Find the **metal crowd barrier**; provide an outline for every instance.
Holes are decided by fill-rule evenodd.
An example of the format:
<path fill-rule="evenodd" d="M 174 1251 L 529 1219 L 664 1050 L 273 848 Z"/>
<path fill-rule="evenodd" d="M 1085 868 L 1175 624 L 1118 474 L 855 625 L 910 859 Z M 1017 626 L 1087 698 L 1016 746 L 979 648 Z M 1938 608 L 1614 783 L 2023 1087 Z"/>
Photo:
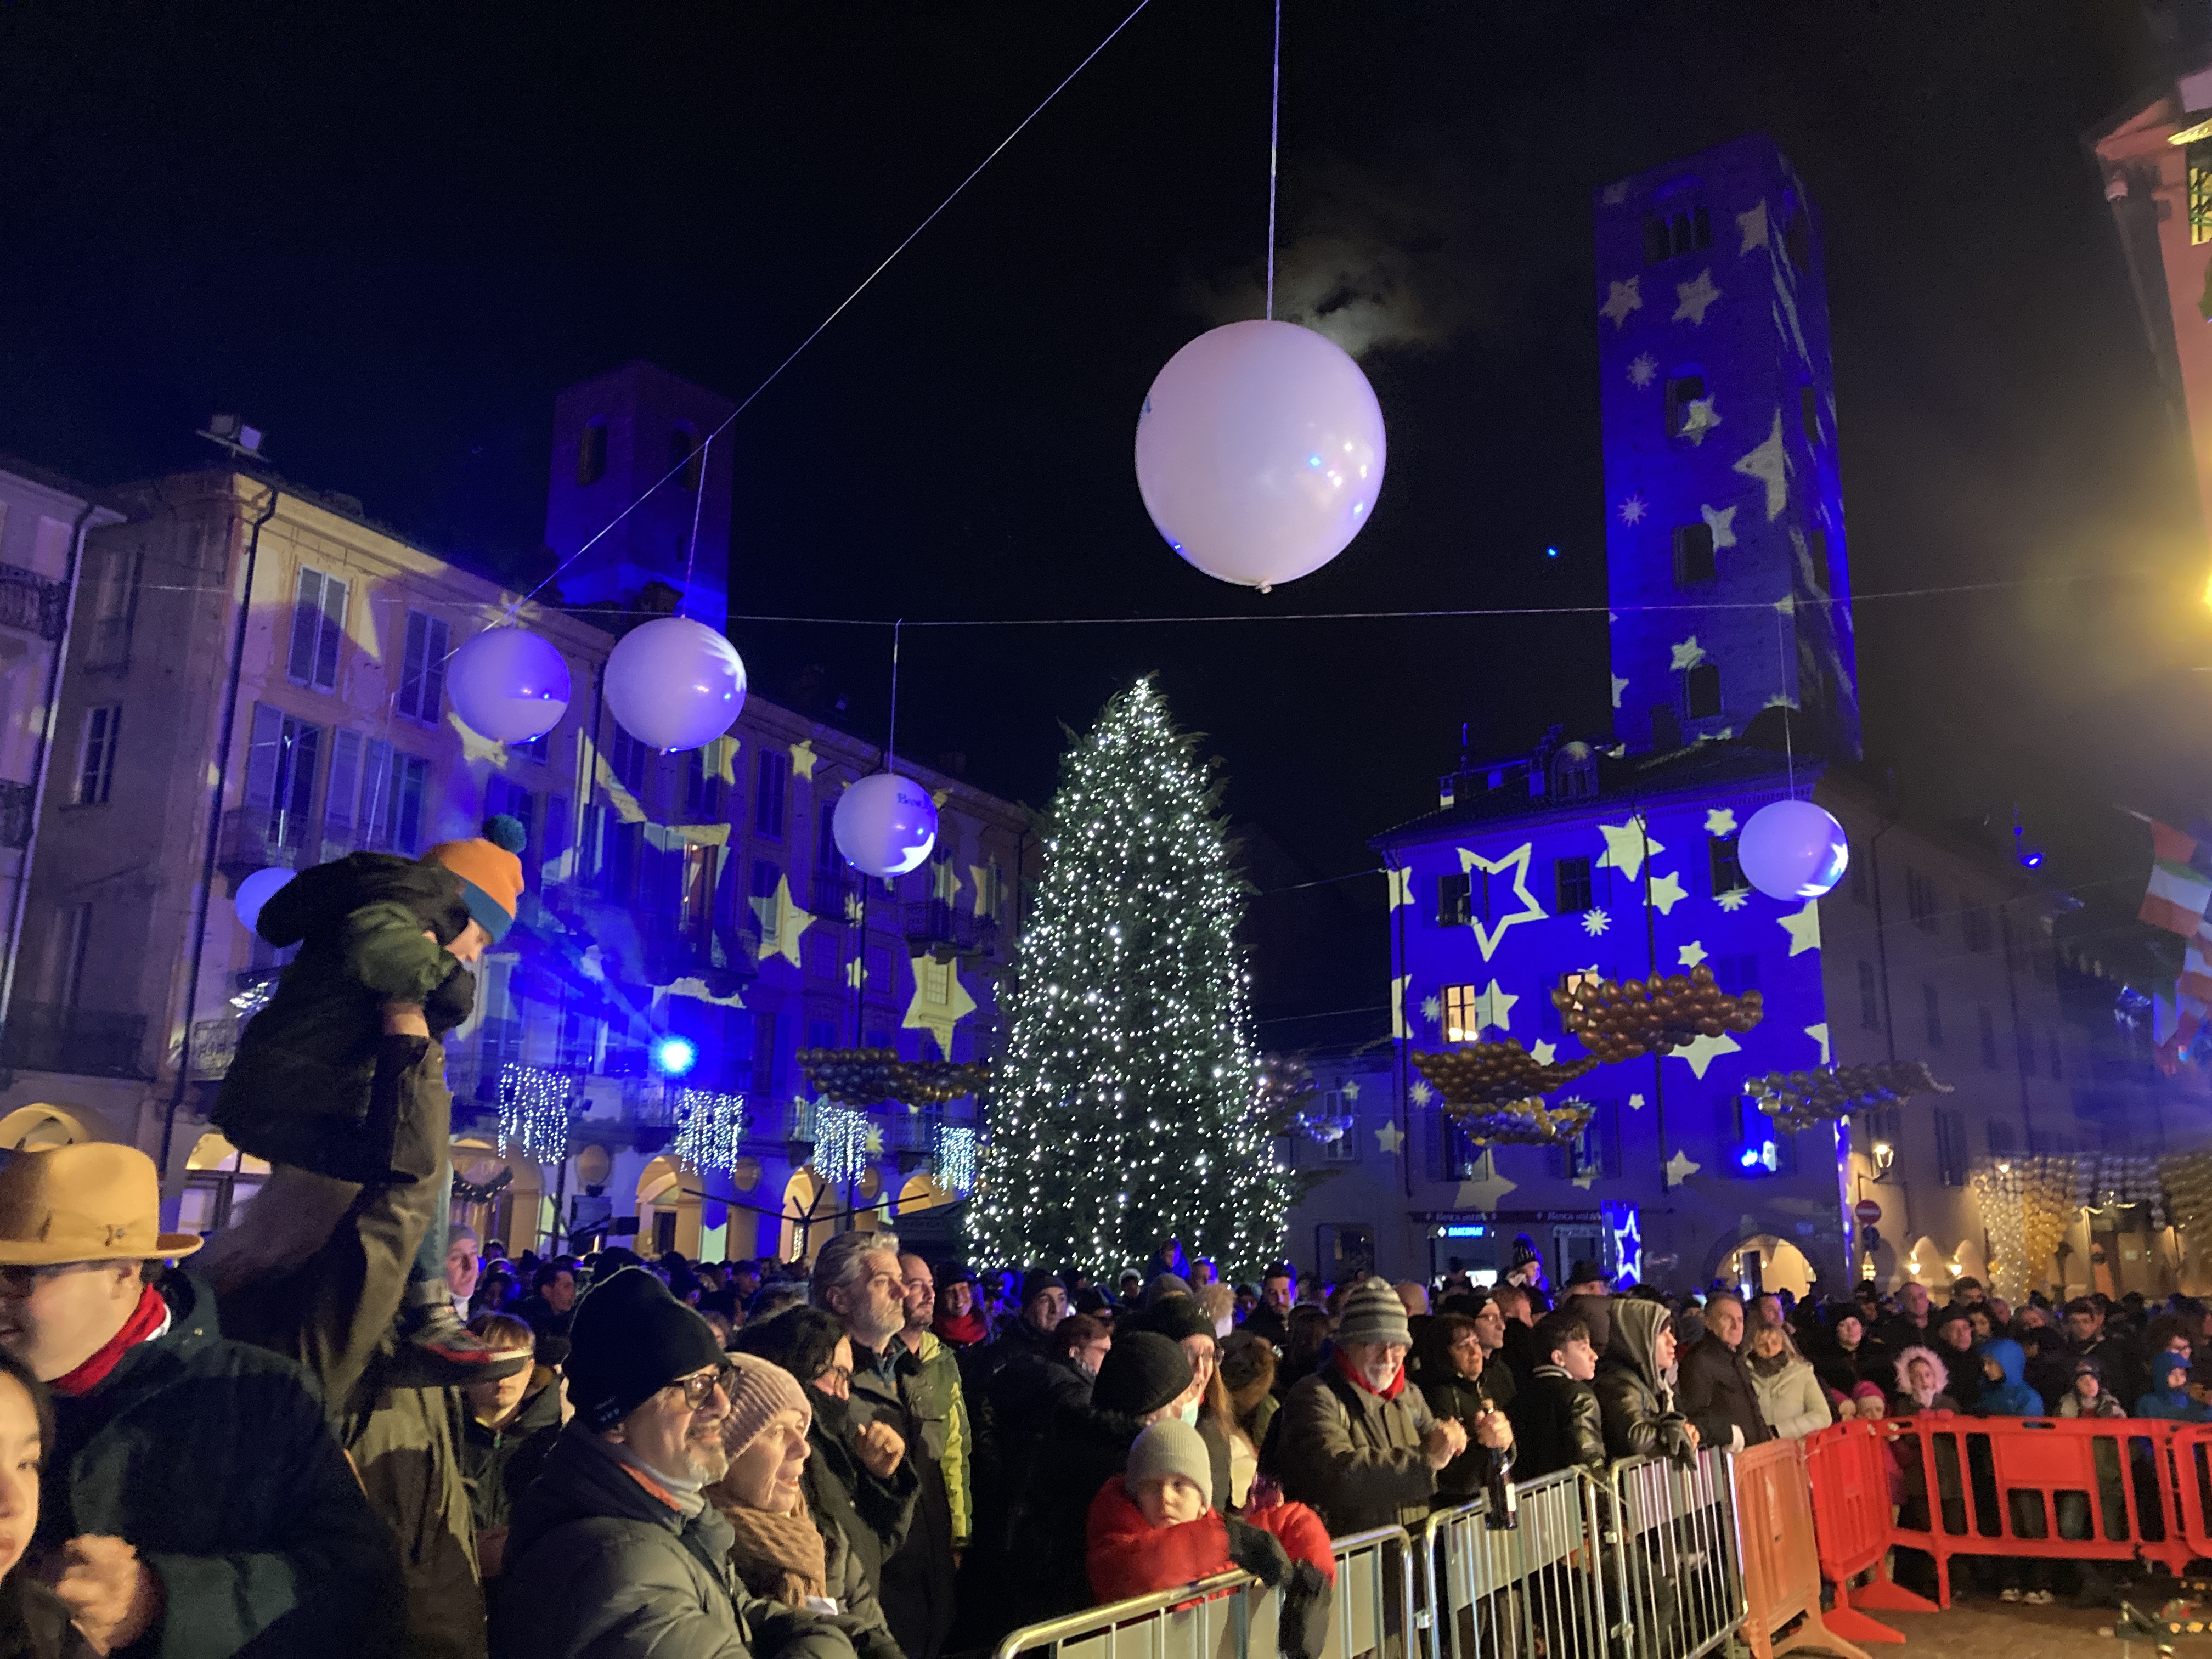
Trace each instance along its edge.
<path fill-rule="evenodd" d="M 1614 1588 L 1611 1636 L 1617 1650 L 1638 1659 L 1695 1659 L 1722 1646 L 1744 1619 L 1747 1607 L 1736 1544 L 1731 1471 L 1725 1450 L 1703 1449 L 1691 1469 L 1662 1458 L 1615 1463 L 1607 1478 L 1613 1508 L 1604 1535 Z"/>
<path fill-rule="evenodd" d="M 1600 1534 L 1597 1484 L 1577 1468 L 1516 1486 L 1516 1527 L 1508 1530 L 1490 1528 L 1487 1499 L 1433 1514 L 1425 1528 L 1420 1547 L 1422 1598 L 1418 1620 L 1425 1632 L 1428 1659 L 1533 1659 L 1603 1653 L 1607 1622 L 1597 1542 Z"/>

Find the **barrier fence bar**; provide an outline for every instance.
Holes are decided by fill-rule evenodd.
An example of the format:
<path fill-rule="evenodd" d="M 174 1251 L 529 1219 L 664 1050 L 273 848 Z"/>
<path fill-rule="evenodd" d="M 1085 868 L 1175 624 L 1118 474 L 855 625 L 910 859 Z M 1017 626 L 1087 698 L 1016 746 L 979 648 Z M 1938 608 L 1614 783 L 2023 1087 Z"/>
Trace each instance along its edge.
<path fill-rule="evenodd" d="M 1833 1605 L 1826 1616 L 1826 1627 L 1835 1636 L 1855 1642 L 1902 1643 L 1902 1634 L 1868 1616 L 1864 1609 L 1934 1613 L 1937 1606 L 1892 1581 L 1886 1565 L 1895 1528 L 1890 1483 L 1892 1443 L 1874 1421 L 1847 1420 L 1809 1436 L 1803 1443 L 1820 1574 L 1833 1590 Z M 1875 1575 L 1862 1586 L 1851 1582 L 1868 1573 Z"/>
<path fill-rule="evenodd" d="M 1741 1632 L 1756 1659 L 1767 1659 L 1805 1647 L 1842 1656 L 1844 1659 L 1869 1659 L 1863 1650 L 1833 1633 L 1822 1617 L 1822 1588 L 1804 1445 L 1798 1439 L 1778 1439 L 1734 1456 L 1731 1465 L 1736 1532 L 1747 1611 Z M 1794 1621 L 1801 1621 L 1778 1645 L 1774 1638 Z"/>
<path fill-rule="evenodd" d="M 1602 1651 L 1606 1618 L 1597 1550 L 1596 1485 L 1580 1469 L 1570 1469 L 1516 1486 L 1517 1528 L 1492 1529 L 1486 1499 L 1431 1516 L 1421 1544 L 1423 1610 L 1431 1659 L 1524 1659 Z"/>
<path fill-rule="evenodd" d="M 1700 1450 L 1693 1468 L 1660 1459 L 1617 1462 L 1608 1474 L 1613 1510 L 1604 1540 L 1610 1547 L 1615 1595 L 1611 1607 L 1613 1649 L 1638 1659 L 1695 1659 L 1723 1645 L 1746 1612 L 1736 1552 L 1728 1453 L 1710 1448 Z"/>
<path fill-rule="evenodd" d="M 1392 1527 L 1353 1534 L 1332 1541 L 1337 1577 L 1331 1602 L 1330 1631 L 1322 1659 L 1356 1659 L 1372 1653 L 1386 1659 L 1402 1659 L 1409 1651 L 1414 1602 L 1414 1571 L 1412 1540 L 1406 1528 Z M 1260 1659 L 1274 1659 L 1272 1649 Z"/>
<path fill-rule="evenodd" d="M 1103 1606 L 1016 1630 L 1003 1639 L 995 1650 L 995 1659 L 1010 1659 L 1024 1653 L 1045 1653 L 1055 1659 L 1277 1659 L 1279 1596 L 1243 1571 L 1233 1571 L 1176 1589 Z"/>

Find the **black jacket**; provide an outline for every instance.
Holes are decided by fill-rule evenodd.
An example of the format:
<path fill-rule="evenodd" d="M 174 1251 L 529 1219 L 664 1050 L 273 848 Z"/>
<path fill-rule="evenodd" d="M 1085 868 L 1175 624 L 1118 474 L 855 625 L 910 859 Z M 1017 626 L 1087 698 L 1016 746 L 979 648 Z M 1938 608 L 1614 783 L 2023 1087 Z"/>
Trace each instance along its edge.
<path fill-rule="evenodd" d="M 1419 1386 L 1436 1419 L 1456 1418 L 1468 1432 L 1468 1449 L 1437 1473 L 1436 1491 L 1439 1501 L 1465 1502 L 1481 1493 L 1495 1467 L 1501 1460 L 1523 1479 L 1528 1478 L 1519 1468 L 1517 1442 L 1513 1453 L 1501 1454 L 1477 1443 L 1474 1425 L 1477 1415 L 1486 1409 L 1506 1409 L 1492 1397 L 1487 1387 L 1492 1376 L 1486 1368 L 1480 1380 L 1470 1380 L 1457 1375 L 1439 1378 L 1424 1378 Z M 1510 1373 L 1501 1369 L 1500 1374 L 1510 1382 Z"/>
<path fill-rule="evenodd" d="M 0 1659 L 94 1659 L 95 1651 L 71 1621 L 70 1611 L 52 1589 L 21 1566 L 0 1583 Z"/>
<path fill-rule="evenodd" d="M 1533 1480 L 1577 1464 L 1601 1475 L 1607 1462 L 1603 1420 L 1598 1397 L 1590 1384 L 1575 1381 L 1555 1364 L 1538 1367 L 1528 1388 L 1517 1393 L 1508 1413 L 1515 1430 L 1516 1474 L 1522 1481 Z"/>
<path fill-rule="evenodd" d="M 1252 1310 L 1242 1322 L 1241 1328 L 1261 1337 L 1279 1352 L 1286 1346 L 1288 1340 L 1287 1327 L 1283 1318 L 1262 1303 Z"/>
<path fill-rule="evenodd" d="M 1087 1523 L 1091 1502 L 1106 1481 L 1120 1475 L 1141 1425 L 1133 1414 L 1097 1410 L 1090 1404 L 1071 1405 L 1072 1391 L 1056 1390 L 1045 1421 L 1018 1469 L 1010 1465 L 1006 1511 L 975 1582 L 991 1583 L 998 1606 L 993 1644 L 1009 1629 L 1089 1607 L 1093 1601 L 1087 1568 Z M 991 1569 L 992 1555 L 1004 1565 Z"/>
<path fill-rule="evenodd" d="M 809 1432 L 811 1452 L 801 1480 L 812 1510 L 833 1517 L 845 1534 L 866 1580 L 881 1594 L 884 1565 L 904 1545 L 914 1522 L 920 1483 L 913 1457 L 904 1460 L 890 1478 L 877 1477 L 861 1464 L 850 1440 L 854 1424 L 850 1402 L 827 1396 L 809 1386 L 805 1391 L 812 1412 Z"/>
<path fill-rule="evenodd" d="M 559 1380 L 548 1372 L 503 1431 L 488 1428 L 465 1409 L 459 1463 L 470 1492 L 472 1517 L 478 1531 L 510 1525 L 513 1504 L 540 1472 L 562 1428 Z"/>
<path fill-rule="evenodd" d="M 1660 1304 L 1626 1297 L 1614 1314 L 1607 1351 L 1593 1383 L 1601 1407 L 1606 1450 L 1612 1458 L 1639 1458 L 1662 1455 L 1694 1462 L 1695 1450 L 1686 1432 L 1687 1422 L 1674 1407 L 1674 1398 L 1656 1363 L 1656 1338 L 1669 1314 Z"/>
<path fill-rule="evenodd" d="M 1701 1445 L 1726 1449 L 1732 1444 L 1731 1427 L 1741 1428 L 1746 1449 L 1775 1437 L 1760 1411 L 1751 1376 L 1741 1353 L 1723 1343 L 1717 1334 L 1710 1334 L 1680 1356 L 1677 1405 L 1681 1413 L 1698 1429 Z"/>
<path fill-rule="evenodd" d="M 951 1630 L 954 1613 L 953 1534 L 949 1495 L 939 1455 L 932 1455 L 922 1419 L 911 1393 L 921 1370 L 920 1360 L 894 1337 L 892 1368 L 889 1376 L 876 1368 L 876 1357 L 855 1340 L 851 1407 L 855 1425 L 871 1420 L 884 1420 L 901 1436 L 908 1452 L 902 1475 L 910 1469 L 916 1479 L 910 1525 L 902 1543 L 883 1560 L 876 1588 L 885 1622 L 907 1659 L 936 1659 Z"/>
<path fill-rule="evenodd" d="M 311 1381 L 289 1360 L 219 1334 L 212 1294 L 202 1281 L 173 1273 L 161 1285 L 172 1317 L 167 1331 L 127 1350 L 106 1377 L 82 1396 L 55 1398 L 58 1432 L 43 1479 L 38 1539 L 51 1546 L 91 1533 L 120 1537 L 131 1544 L 161 1578 L 167 1605 L 159 1630 L 133 1652 L 171 1659 L 216 1659 L 243 1651 L 385 1656 L 402 1649 L 400 1568 L 391 1532 L 373 1512 L 328 1425 Z"/>

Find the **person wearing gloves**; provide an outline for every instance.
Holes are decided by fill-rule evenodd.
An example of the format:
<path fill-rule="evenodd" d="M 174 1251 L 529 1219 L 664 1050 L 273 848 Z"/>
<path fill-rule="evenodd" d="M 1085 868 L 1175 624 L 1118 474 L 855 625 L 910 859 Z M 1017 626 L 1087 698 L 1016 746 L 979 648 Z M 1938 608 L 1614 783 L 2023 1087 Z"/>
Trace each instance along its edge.
<path fill-rule="evenodd" d="M 1273 1473 L 1286 1496 L 1317 1510 L 1335 1535 L 1418 1522 L 1428 1514 L 1435 1496 L 1437 1474 L 1468 1449 L 1468 1429 L 1456 1419 L 1437 1419 L 1419 1390 L 1408 1386 L 1404 1366 L 1412 1340 L 1403 1304 L 1388 1281 L 1370 1276 L 1344 1297 L 1332 1355 L 1290 1390 L 1276 1421 Z M 1489 1444 L 1501 1448 L 1510 1441 L 1510 1429 L 1501 1421 L 1492 1425 Z"/>
<path fill-rule="evenodd" d="M 1801 1355 L 1785 1325 L 1761 1322 L 1752 1329 L 1746 1363 L 1753 1382 L 1759 1413 L 1778 1438 L 1802 1439 L 1827 1426 L 1834 1419 L 1814 1366 Z"/>
<path fill-rule="evenodd" d="M 1285 1593 L 1279 1623 L 1279 1650 L 1291 1659 L 1317 1659 L 1328 1634 L 1327 1598 L 1335 1574 L 1329 1532 L 1304 1504 L 1279 1503 L 1239 1518 L 1224 1516 L 1206 1499 L 1212 1473 L 1207 1449 L 1196 1431 L 1176 1418 L 1147 1427 L 1131 1448 L 1125 1474 L 1102 1486 L 1088 1510 L 1088 1568 L 1091 1584 L 1102 1604 L 1182 1586 L 1238 1568 Z"/>
<path fill-rule="evenodd" d="M 729 1474 L 722 1427 L 730 1413 L 727 1360 L 705 1320 L 641 1268 L 627 1267 L 594 1286 L 579 1304 L 567 1372 L 577 1412 L 536 1481 L 518 1501 L 491 1625 L 494 1659 L 854 1659 L 848 1635 L 821 1614 L 757 1599 L 730 1565 L 737 1538 L 705 1493 Z"/>
<path fill-rule="evenodd" d="M 1699 1441 L 1698 1431 L 1676 1408 L 1672 1378 L 1677 1354 L 1672 1313 L 1662 1304 L 1628 1297 L 1616 1306 L 1606 1351 L 1595 1379 L 1607 1452 L 1615 1459 L 1663 1455 L 1686 1465 L 1695 1463 Z"/>
<path fill-rule="evenodd" d="M 727 1558 L 744 1589 L 767 1600 L 836 1617 L 862 1659 L 902 1659 L 902 1651 L 889 1629 L 875 1587 L 836 1519 L 810 1503 L 803 1475 L 811 1450 L 809 1433 L 813 1412 L 805 1392 L 782 1366 L 743 1352 L 733 1354 L 726 1384 L 730 1409 L 723 1422 L 723 1444 L 728 1457 L 727 1472 L 704 1492 L 735 1535 Z"/>

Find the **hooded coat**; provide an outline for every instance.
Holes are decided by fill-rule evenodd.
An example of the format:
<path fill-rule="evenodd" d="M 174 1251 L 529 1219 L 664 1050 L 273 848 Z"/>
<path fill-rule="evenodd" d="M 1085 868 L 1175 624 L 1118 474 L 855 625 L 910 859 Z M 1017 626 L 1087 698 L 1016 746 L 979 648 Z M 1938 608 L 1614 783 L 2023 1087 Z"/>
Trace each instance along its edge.
<path fill-rule="evenodd" d="M 1977 1408 L 1980 1415 L 2043 1417 L 2046 1410 L 2040 1395 L 2025 1382 L 2026 1353 L 2021 1344 L 2007 1337 L 1994 1337 L 1983 1346 L 1981 1358 L 1996 1362 L 2004 1374 L 2002 1382 L 1983 1382 Z"/>
<path fill-rule="evenodd" d="M 1672 1315 L 1663 1304 L 1638 1298 L 1623 1298 L 1614 1310 L 1607 1346 L 1593 1384 L 1601 1408 L 1606 1449 L 1613 1458 L 1638 1458 L 1664 1455 L 1685 1463 L 1695 1462 L 1696 1448 L 1689 1435 L 1687 1422 L 1675 1408 L 1673 1388 L 1657 1364 L 1657 1336 Z"/>
<path fill-rule="evenodd" d="M 2191 1399 L 2187 1392 L 2189 1362 L 2179 1353 L 2163 1352 L 2152 1356 L 2150 1368 L 2151 1389 L 2138 1399 L 2132 1414 L 2138 1418 L 2199 1423 L 2212 1419 L 2212 1410 Z"/>

